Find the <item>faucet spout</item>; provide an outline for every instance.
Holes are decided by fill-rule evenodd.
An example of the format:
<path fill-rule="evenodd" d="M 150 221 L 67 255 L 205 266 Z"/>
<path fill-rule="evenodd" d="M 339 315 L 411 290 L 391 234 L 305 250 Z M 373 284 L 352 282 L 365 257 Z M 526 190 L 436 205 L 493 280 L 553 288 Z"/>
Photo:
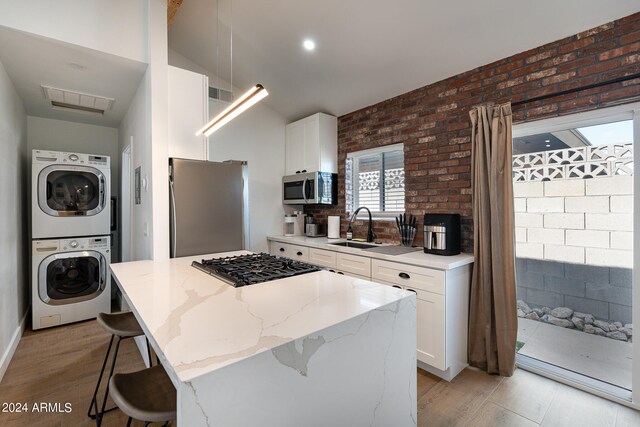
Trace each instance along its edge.
<path fill-rule="evenodd" d="M 374 236 L 372 224 L 372 216 L 371 212 L 368 208 L 363 206 L 364 207 L 358 207 L 354 212 L 351 217 L 349 222 L 349 226 L 351 226 L 351 224 L 356 218 L 358 213 L 363 209 L 367 211 L 368 213 L 368 225 L 367 238 L 367 242 L 373 242 L 374 240 Z"/>

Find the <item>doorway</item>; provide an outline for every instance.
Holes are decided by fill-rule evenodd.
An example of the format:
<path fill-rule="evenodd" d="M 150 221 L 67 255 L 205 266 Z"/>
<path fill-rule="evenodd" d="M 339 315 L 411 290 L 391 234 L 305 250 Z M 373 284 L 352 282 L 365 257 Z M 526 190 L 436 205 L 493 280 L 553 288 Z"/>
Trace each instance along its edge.
<path fill-rule="evenodd" d="M 122 151 L 121 188 L 122 199 L 121 206 L 121 261 L 124 262 L 131 261 L 131 193 L 132 195 L 131 178 L 132 173 L 131 166 L 131 155 L 132 151 L 133 137 L 131 137 L 130 144 Z"/>
<path fill-rule="evenodd" d="M 626 105 L 514 126 L 513 139 L 513 164 L 516 249 L 516 277 L 519 323 L 517 362 L 520 366 L 615 400 L 630 403 L 638 378 L 633 365 L 633 322 L 638 310 L 637 276 L 634 272 L 634 204 L 637 198 L 634 192 L 634 155 L 640 128 L 637 110 L 640 105 Z"/>

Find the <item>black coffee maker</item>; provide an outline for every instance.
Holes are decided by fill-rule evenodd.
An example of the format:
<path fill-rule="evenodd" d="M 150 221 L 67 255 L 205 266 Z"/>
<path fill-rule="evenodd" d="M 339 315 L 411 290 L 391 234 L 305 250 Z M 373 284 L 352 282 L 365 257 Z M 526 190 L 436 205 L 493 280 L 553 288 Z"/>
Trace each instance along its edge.
<path fill-rule="evenodd" d="M 460 254 L 461 227 L 459 214 L 424 214 L 424 252 L 434 254 L 448 256 Z"/>

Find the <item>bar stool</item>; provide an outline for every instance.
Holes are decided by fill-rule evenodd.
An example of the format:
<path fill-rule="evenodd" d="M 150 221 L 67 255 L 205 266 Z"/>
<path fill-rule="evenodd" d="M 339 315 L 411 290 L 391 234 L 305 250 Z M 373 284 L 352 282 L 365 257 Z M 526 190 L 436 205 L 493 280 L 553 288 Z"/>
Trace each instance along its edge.
<path fill-rule="evenodd" d="M 123 413 L 129 416 L 127 427 L 131 425 L 133 418 L 145 421 L 145 427 L 151 422 L 165 422 L 164 426 L 168 425 L 170 421 L 176 419 L 176 390 L 161 364 L 132 373 L 113 375 L 109 382 L 109 392 L 113 400 Z"/>
<path fill-rule="evenodd" d="M 91 418 L 96 420 L 97 425 L 100 425 L 104 413 L 117 409 L 115 407 L 105 410 L 107 398 L 109 390 L 109 383 L 107 385 L 101 409 L 98 409 L 98 402 L 97 395 L 102 380 L 109 355 L 115 338 L 118 338 L 115 348 L 112 361 L 109 375 L 109 379 L 112 377 L 118 354 L 120 344 L 123 339 L 144 335 L 144 333 L 133 313 L 129 312 L 124 312 L 112 314 L 104 313 L 99 313 L 97 317 L 97 321 L 105 331 L 111 333 L 111 338 L 102 366 L 100 373 L 93 395 L 87 415 Z M 149 358 L 151 364 L 151 357 L 149 344 L 147 339 L 147 347 Z"/>

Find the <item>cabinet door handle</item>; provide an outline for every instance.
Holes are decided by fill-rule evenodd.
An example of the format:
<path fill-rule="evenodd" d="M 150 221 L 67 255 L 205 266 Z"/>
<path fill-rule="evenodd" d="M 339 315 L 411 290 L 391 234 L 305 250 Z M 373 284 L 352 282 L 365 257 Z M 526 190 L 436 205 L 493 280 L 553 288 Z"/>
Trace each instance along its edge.
<path fill-rule="evenodd" d="M 308 170 L 304 169 L 300 172 L 302 173 L 306 173 L 307 171 Z"/>
<path fill-rule="evenodd" d="M 301 173 L 301 171 L 297 170 L 299 171 L 294 172 L 297 174 Z"/>
<path fill-rule="evenodd" d="M 335 270 L 331 269 L 329 269 L 330 272 L 335 273 Z"/>
<path fill-rule="evenodd" d="M 344 274 L 343 272 L 339 272 L 338 270 L 337 274 L 341 275 L 345 275 Z"/>
<path fill-rule="evenodd" d="M 403 278 L 404 279 L 410 279 L 410 275 L 406 273 L 402 272 L 400 274 L 399 272 L 399 277 Z"/>
<path fill-rule="evenodd" d="M 284 252 L 286 250 L 284 248 L 280 248 L 279 250 L 280 252 Z"/>
<path fill-rule="evenodd" d="M 417 294 L 417 291 L 409 288 L 405 288 L 407 291 L 412 292 Z"/>
<path fill-rule="evenodd" d="M 298 251 L 297 254 L 298 256 L 302 256 L 304 254 L 300 251 Z"/>
<path fill-rule="evenodd" d="M 400 289 L 402 289 L 402 287 L 398 285 L 392 285 L 392 287 Z"/>

